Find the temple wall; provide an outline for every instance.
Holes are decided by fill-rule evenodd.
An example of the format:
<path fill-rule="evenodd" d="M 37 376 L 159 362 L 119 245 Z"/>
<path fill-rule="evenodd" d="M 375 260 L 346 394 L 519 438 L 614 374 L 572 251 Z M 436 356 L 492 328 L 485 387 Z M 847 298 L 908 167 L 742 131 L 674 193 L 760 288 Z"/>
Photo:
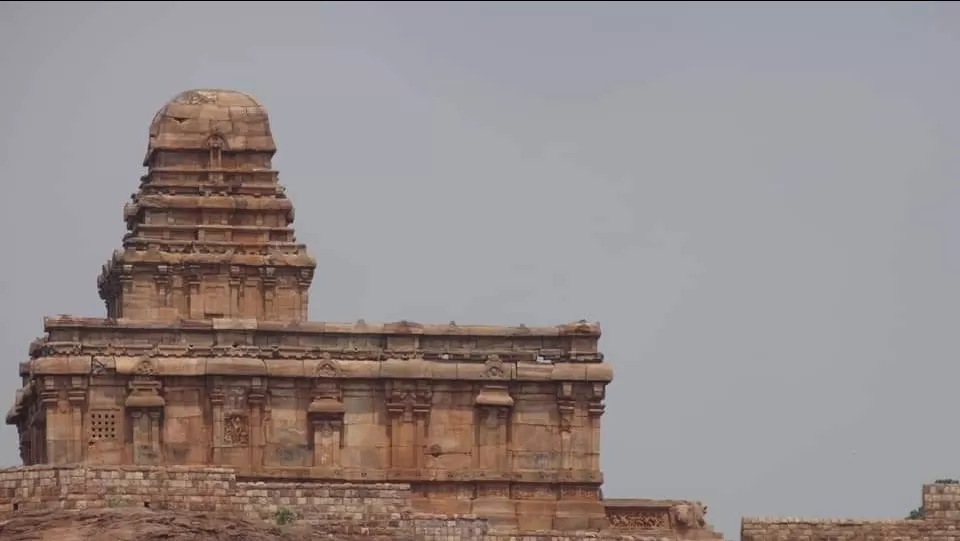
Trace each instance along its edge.
<path fill-rule="evenodd" d="M 350 539 L 415 539 L 419 541 L 514 541 L 561 541 L 598 540 L 623 541 L 637 539 L 675 540 L 683 538 L 672 531 L 654 530 L 643 533 L 602 532 L 497 530 L 485 520 L 469 515 L 446 515 L 419 513 L 412 508 L 410 486 L 405 484 L 309 483 L 243 482 L 232 469 L 200 467 L 145 467 L 53 466 L 45 465 L 0 469 L 0 513 L 13 513 L 44 509 L 114 508 L 125 507 L 224 513 L 274 523 L 282 516 L 291 517 L 294 522 L 311 524 L 323 532 Z"/>
<path fill-rule="evenodd" d="M 317 444 L 308 411 L 316 393 L 308 380 L 215 376 L 215 388 L 206 377 L 153 378 L 164 401 L 158 446 L 167 465 L 209 464 L 216 455 L 238 468 L 306 468 L 336 465 L 349 474 L 354 468 L 374 477 L 383 469 L 498 473 L 515 472 L 541 478 L 545 472 L 574 471 L 595 471 L 596 448 L 592 444 L 592 428 L 584 400 L 571 406 L 570 425 L 562 430 L 555 383 L 526 384 L 518 395 L 515 408 L 489 412 L 472 404 L 483 385 L 466 382 L 420 382 L 431 395 L 423 404 L 422 419 L 413 412 L 390 412 L 386 388 L 405 384 L 404 380 L 381 382 L 344 382 L 339 385 L 344 416 L 335 458 L 329 450 L 311 454 Z M 50 459 L 61 464 L 81 460 L 117 465 L 129 463 L 134 421 L 126 404 L 133 378 L 106 375 L 92 378 L 46 376 L 43 381 L 53 385 L 53 406 L 46 410 L 46 441 L 57 450 Z M 250 452 L 251 447 L 263 447 L 264 455 L 258 463 Z M 262 389 L 262 403 L 251 403 L 250 394 Z M 588 384 L 570 385 L 575 392 L 588 392 Z M 85 445 L 71 446 L 71 441 L 82 441 Z M 258 379 L 260 387 L 252 387 L 252 379 Z"/>
<path fill-rule="evenodd" d="M 409 483 L 411 506 L 420 513 L 480 515 L 499 528 L 530 530 L 600 530 L 607 525 L 600 496 L 599 435 L 606 386 L 613 372 L 597 350 L 598 328 L 586 321 L 546 328 L 441 325 L 427 326 L 406 322 L 388 324 L 260 321 L 245 319 L 202 319 L 165 322 L 64 317 L 46 319 L 47 336 L 32 343 L 30 360 L 20 366 L 24 383 L 6 420 L 20 430 L 22 462 L 29 465 L 85 463 L 106 466 L 226 466 L 245 477 L 273 481 Z"/>
<path fill-rule="evenodd" d="M 23 455 L 24 464 L 88 464 L 104 466 L 224 466 L 234 468 L 239 475 L 266 480 L 312 479 L 318 481 L 369 482 L 400 482 L 412 484 L 411 505 L 420 513 L 480 514 L 502 527 L 536 530 L 600 529 L 605 526 L 595 443 L 588 399 L 594 388 L 589 382 L 496 382 L 496 389 L 481 381 L 345 379 L 338 365 L 328 363 L 332 378 L 294 378 L 204 374 L 160 376 L 159 371 L 188 372 L 189 358 L 165 358 L 147 362 L 140 358 L 99 358 L 87 376 L 47 374 L 36 379 L 25 401 L 39 411 L 35 428 L 21 413 L 21 432 L 28 438 L 40 438 L 44 443 Z M 79 357 L 59 360 L 65 369 L 85 361 Z M 513 405 L 479 404 L 477 400 L 506 400 Z M 240 371 L 242 361 L 230 366 Z"/>

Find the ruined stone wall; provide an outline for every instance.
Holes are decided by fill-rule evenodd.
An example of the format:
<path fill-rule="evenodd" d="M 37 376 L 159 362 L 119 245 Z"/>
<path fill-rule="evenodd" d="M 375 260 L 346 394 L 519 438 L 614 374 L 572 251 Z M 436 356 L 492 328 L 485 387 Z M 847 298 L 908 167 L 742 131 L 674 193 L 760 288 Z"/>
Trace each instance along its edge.
<path fill-rule="evenodd" d="M 814 541 L 824 539 L 835 541 L 850 541 L 864 539 L 883 540 L 922 539 L 933 541 L 940 539 L 954 541 L 958 536 L 957 532 L 960 527 L 960 483 L 936 483 L 923 485 L 922 496 L 923 519 L 877 520 L 783 518 L 743 518 L 741 528 L 741 541 Z"/>
<path fill-rule="evenodd" d="M 233 470 L 220 468 L 181 468 L 50 466 L 31 466 L 0 470 L 0 512 L 14 512 L 53 508 L 70 509 L 116 507 L 147 507 L 153 509 L 220 512 L 272 521 L 289 512 L 299 521 L 305 521 L 338 534 L 391 538 L 412 529 L 407 486 L 387 484 L 309 484 L 248 482 L 238 481 Z"/>
<path fill-rule="evenodd" d="M 324 532 L 361 539 L 415 539 L 425 541 L 509 541 L 517 539 L 535 541 L 624 540 L 625 536 L 613 533 L 537 531 L 533 532 L 495 531 L 483 520 L 470 515 L 441 515 L 416 513 L 412 510 L 409 486 L 402 484 L 300 483 L 251 482 L 238 480 L 233 469 L 200 467 L 151 467 L 129 466 L 118 467 L 69 465 L 57 466 L 45 465 L 0 469 L 0 513 L 14 513 L 31 510 L 130 507 L 191 511 L 219 512 L 272 522 L 289 512 L 295 519 L 315 526 Z"/>
<path fill-rule="evenodd" d="M 958 521 L 936 519 L 914 520 L 870 520 L 830 519 L 824 520 L 797 518 L 778 518 L 774 519 L 752 518 L 743 518 L 741 529 L 741 541 L 815 541 L 819 540 L 846 541 L 872 540 L 877 541 L 890 540 L 923 539 L 929 541 L 951 541 L 956 540 Z"/>
<path fill-rule="evenodd" d="M 923 511 L 925 519 L 947 519 L 960 521 L 960 483 L 936 483 L 923 486 Z"/>

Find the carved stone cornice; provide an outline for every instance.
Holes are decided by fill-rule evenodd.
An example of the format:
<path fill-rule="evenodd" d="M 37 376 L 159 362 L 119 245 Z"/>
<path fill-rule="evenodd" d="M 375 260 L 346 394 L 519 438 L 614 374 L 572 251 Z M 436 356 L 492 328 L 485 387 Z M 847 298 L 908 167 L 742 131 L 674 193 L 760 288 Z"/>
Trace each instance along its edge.
<path fill-rule="evenodd" d="M 139 356 L 156 349 L 156 357 L 234 357 L 257 358 L 314 359 L 334 358 L 344 360 L 416 360 L 463 362 L 485 362 L 492 354 L 482 351 L 445 351 L 440 349 L 411 351 L 380 349 L 338 348 L 317 348 L 290 346 L 216 345 L 210 346 L 195 346 L 187 344 L 161 345 L 155 348 L 153 344 L 113 342 L 103 343 L 41 340 L 31 345 L 30 354 L 32 358 L 73 355 L 118 356 Z M 505 362 L 534 362 L 537 352 L 509 351 L 500 351 L 494 354 Z M 555 355 L 554 362 L 598 363 L 603 361 L 603 354 L 585 355 L 566 355 Z"/>

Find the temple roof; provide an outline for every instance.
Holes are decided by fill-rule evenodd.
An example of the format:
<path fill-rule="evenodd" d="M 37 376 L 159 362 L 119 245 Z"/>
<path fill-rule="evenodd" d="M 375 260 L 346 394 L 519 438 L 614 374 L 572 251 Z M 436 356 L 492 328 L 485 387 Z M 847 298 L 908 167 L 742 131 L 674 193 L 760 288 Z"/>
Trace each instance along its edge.
<path fill-rule="evenodd" d="M 182 92 L 165 104 L 156 114 L 150 126 L 148 151 L 144 163 L 145 167 L 153 150 L 196 150 L 208 148 L 213 144 L 219 144 L 226 151 L 255 151 L 272 152 L 276 150 L 265 107 L 252 95 L 240 91 L 221 89 L 196 89 Z"/>

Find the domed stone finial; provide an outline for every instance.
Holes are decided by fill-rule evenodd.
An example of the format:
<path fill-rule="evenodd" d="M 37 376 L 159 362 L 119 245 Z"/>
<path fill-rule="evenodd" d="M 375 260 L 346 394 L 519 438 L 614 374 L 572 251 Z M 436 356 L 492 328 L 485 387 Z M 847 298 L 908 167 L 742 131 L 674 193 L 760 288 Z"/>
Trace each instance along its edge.
<path fill-rule="evenodd" d="M 146 320 L 229 318 L 299 321 L 307 318 L 308 293 L 316 264 L 304 245 L 297 243 L 292 226 L 294 209 L 270 164 L 276 150 L 265 107 L 251 95 L 233 90 L 201 89 L 182 92 L 165 104 L 153 118 L 144 166 L 149 169 L 123 212 L 128 231 L 123 240 L 123 246 L 103 268 L 97 285 L 110 317 Z"/>
<path fill-rule="evenodd" d="M 255 151 L 272 153 L 276 151 L 269 124 L 269 120 L 264 106 L 250 94 L 234 90 L 212 89 L 199 89 L 182 92 L 165 104 L 156 114 L 150 127 L 148 149 L 143 166 L 149 166 L 152 156 L 159 151 L 176 151 L 203 150 L 215 145 L 231 151 Z"/>

